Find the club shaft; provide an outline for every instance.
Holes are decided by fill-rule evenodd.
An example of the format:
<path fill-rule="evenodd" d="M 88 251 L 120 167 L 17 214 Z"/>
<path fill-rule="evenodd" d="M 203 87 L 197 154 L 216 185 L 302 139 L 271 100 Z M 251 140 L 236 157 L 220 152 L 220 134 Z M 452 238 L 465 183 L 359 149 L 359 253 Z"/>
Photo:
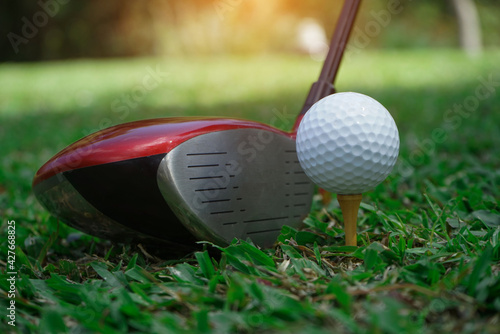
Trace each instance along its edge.
<path fill-rule="evenodd" d="M 335 89 L 333 85 L 347 44 L 348 39 L 352 29 L 361 1 L 362 0 L 346 0 L 341 12 L 333 35 L 331 40 L 330 47 L 322 68 L 319 78 L 312 86 L 297 120 L 294 129 L 296 131 L 304 114 L 308 111 L 311 106 L 319 100 L 324 97 L 334 93 Z"/>

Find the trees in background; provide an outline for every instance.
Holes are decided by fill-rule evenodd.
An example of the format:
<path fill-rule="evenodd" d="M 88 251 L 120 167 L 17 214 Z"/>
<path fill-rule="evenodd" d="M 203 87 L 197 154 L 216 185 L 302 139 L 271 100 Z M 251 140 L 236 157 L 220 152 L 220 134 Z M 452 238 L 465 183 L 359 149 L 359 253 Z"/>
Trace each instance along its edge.
<path fill-rule="evenodd" d="M 2 37 L 0 41 L 0 61 L 10 61 L 57 59 L 80 57 L 120 57 L 124 56 L 206 54 L 237 52 L 289 51 L 295 49 L 296 30 L 301 20 L 307 17 L 313 17 L 323 25 L 329 36 L 332 31 L 343 0 L 312 0 L 308 1 L 290 0 L 157 0 L 142 1 L 94 0 L 81 1 L 59 0 L 17 0 L 1 2 L 0 7 L 0 21 L 2 25 Z M 357 24 L 360 29 L 377 20 L 377 14 L 395 2 L 402 10 L 390 17 L 390 22 L 373 35 L 369 47 L 413 48 L 420 47 L 455 47 L 462 45 L 471 50 L 478 50 L 478 26 L 474 21 L 470 5 L 476 4 L 484 33 L 483 38 L 485 46 L 499 46 L 497 34 L 499 27 L 500 3 L 495 0 L 453 0 L 445 1 L 423 0 L 365 0 Z"/>
<path fill-rule="evenodd" d="M 461 47 L 470 55 L 474 55 L 479 54 L 482 50 L 482 34 L 479 16 L 477 8 L 473 0 L 450 0 L 454 7 L 456 13 L 458 26 L 459 26 L 459 39 Z"/>

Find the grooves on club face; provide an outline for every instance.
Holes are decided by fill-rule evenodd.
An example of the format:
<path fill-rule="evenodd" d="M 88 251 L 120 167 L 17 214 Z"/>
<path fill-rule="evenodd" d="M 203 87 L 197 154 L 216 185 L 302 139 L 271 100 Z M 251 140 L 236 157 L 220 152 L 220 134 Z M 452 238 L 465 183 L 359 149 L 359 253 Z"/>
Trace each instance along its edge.
<path fill-rule="evenodd" d="M 235 237 L 252 239 L 261 246 L 271 246 L 283 225 L 297 226 L 309 212 L 313 187 L 301 170 L 296 157 L 294 134 L 289 134 L 260 123 L 231 119 L 203 118 L 168 118 L 127 123 L 106 129 L 86 137 L 57 154 L 40 169 L 34 180 L 34 192 L 41 203 L 55 216 L 69 225 L 89 234 L 122 242 L 164 242 L 172 246 L 194 244 L 196 238 L 226 245 Z M 209 181 L 230 186 L 230 191 L 202 189 L 198 185 Z M 294 182 L 307 182 L 302 188 L 286 192 Z M 185 185 L 184 175 L 194 179 L 192 185 Z M 199 210 L 199 206 L 207 205 L 217 210 Z M 181 161 L 184 150 L 191 151 L 184 158 L 192 161 Z M 196 179 L 198 172 L 212 179 Z M 300 196 L 302 201 L 291 200 L 290 196 Z M 224 221 L 223 216 L 232 218 Z"/>
<path fill-rule="evenodd" d="M 250 238 L 258 245 L 269 247 L 275 242 L 283 225 L 298 226 L 309 212 L 313 193 L 313 186 L 301 168 L 296 154 L 295 140 L 287 134 L 257 129 L 246 128 L 205 134 L 191 139 L 181 144 L 164 157 L 159 167 L 158 182 L 162 194 L 173 210 L 188 229 L 200 240 L 213 240 L 220 244 L 229 244 L 234 237 L 242 239 Z"/>

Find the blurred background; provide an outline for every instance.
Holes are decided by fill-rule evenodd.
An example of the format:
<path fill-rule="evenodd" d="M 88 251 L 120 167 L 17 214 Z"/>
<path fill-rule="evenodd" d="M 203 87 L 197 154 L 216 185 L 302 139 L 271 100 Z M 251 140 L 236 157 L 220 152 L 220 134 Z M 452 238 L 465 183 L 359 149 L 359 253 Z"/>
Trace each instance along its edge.
<path fill-rule="evenodd" d="M 114 125 L 143 119 L 176 116 L 215 116 L 241 118 L 262 122 L 287 131 L 291 129 L 312 84 L 317 79 L 343 0 L 72 0 L 1 0 L 0 5 L 0 214 L 0 231 L 6 231 L 8 220 L 16 220 L 16 242 L 22 251 L 16 254 L 19 264 L 35 269 L 21 273 L 32 279 L 75 272 L 73 260 L 101 254 L 107 259 L 112 249 L 88 236 L 75 237 L 77 231 L 61 223 L 42 208 L 32 193 L 32 180 L 37 170 L 58 152 L 82 137 Z M 424 325 L 452 314 L 468 325 L 485 323 L 486 298 L 493 298 L 492 275 L 479 282 L 479 271 L 465 276 L 464 266 L 478 249 L 499 234 L 476 220 L 479 214 L 489 218 L 489 226 L 496 225 L 500 204 L 500 0 L 363 0 L 335 85 L 338 91 L 353 91 L 372 96 L 390 111 L 398 125 L 401 142 L 399 160 L 389 178 L 365 196 L 360 230 L 392 244 L 402 258 L 414 259 L 420 252 L 409 253 L 410 248 L 425 245 L 421 250 L 431 257 L 414 265 L 393 271 L 409 277 L 403 282 L 436 282 L 429 286 L 444 309 L 419 318 Z M 19 303 L 19 324 L 30 322 L 29 328 L 57 319 L 74 323 L 66 311 L 70 304 L 61 300 L 61 305 L 52 305 L 54 299 L 38 298 L 38 292 L 53 283 L 18 285 L 22 297 L 35 296 L 35 300 Z M 336 200 L 324 207 L 317 205 L 312 211 L 340 221 L 340 209 Z M 466 295 L 461 281 L 477 284 L 477 298 Z M 410 236 L 414 231 L 425 231 L 429 243 Z M 386 313 L 372 313 L 371 320 L 385 319 Z M 489 258 L 482 255 L 479 261 L 482 273 Z M 105 320 L 95 318 L 91 328 L 100 328 Z M 386 312 L 392 312 L 395 304 L 388 298 Z M 209 315 L 201 308 L 196 317 L 202 319 Z M 0 240 L 0 249 L 7 248 L 7 237 Z M 456 264 L 461 261 L 455 272 L 443 269 Z M 470 304 L 464 311 L 456 306 L 463 304 L 462 299 Z M 448 237 L 459 232 L 463 242 Z M 440 293 L 441 286 L 451 286 L 451 291 Z M 473 318 L 471 307 L 483 318 Z M 420 277 L 413 273 L 427 267 Z M 398 227 L 400 222 L 408 223 L 404 230 Z M 404 243 L 386 240 L 408 241 L 408 252 Z M 418 300 L 414 305 L 432 305 Z M 361 297 L 355 299 L 370 307 Z"/>
<path fill-rule="evenodd" d="M 266 123 L 288 131 L 302 106 L 312 83 L 317 80 L 328 43 L 343 4 L 343 0 L 165 0 L 131 1 L 8 0 L 0 2 L 0 170 L 0 207 L 20 207 L 37 220 L 32 208 L 35 201 L 30 192 L 33 175 L 42 164 L 63 148 L 86 135 L 116 124 L 149 118 L 179 116 L 213 116 L 242 118 Z M 354 91 L 374 97 L 390 110 L 398 125 L 401 136 L 401 175 L 431 172 L 437 167 L 422 168 L 438 161 L 450 161 L 450 152 L 455 152 L 457 164 L 466 153 L 497 166 L 500 133 L 498 126 L 500 95 L 495 93 L 500 85 L 500 2 L 496 0 L 363 0 L 336 82 L 339 91 Z M 446 141 L 432 136 L 446 131 Z M 454 107 L 462 104 L 468 106 L 465 111 Z M 434 158 L 442 153 L 442 160 Z M 45 212 L 37 205 L 37 212 Z"/>
<path fill-rule="evenodd" d="M 122 1 L 115 0 L 99 1 L 42 0 L 38 1 L 19 0 L 0 2 L 0 19 L 3 37 L 0 41 L 0 61 L 33 61 L 75 58 L 196 55 L 205 54 L 272 52 L 319 51 L 319 45 L 301 45 L 300 39 L 311 34 L 321 40 L 321 29 L 329 37 L 333 30 L 342 0 L 311 0 L 307 1 L 291 0 L 176 0 Z M 362 40 L 364 34 L 370 38 L 367 48 L 389 48 L 400 49 L 429 48 L 468 48 L 472 54 L 481 48 L 498 47 L 500 43 L 498 36 L 500 29 L 500 3 L 496 0 L 418 0 L 371 0 L 363 2 L 363 9 L 358 18 L 356 35 Z"/>

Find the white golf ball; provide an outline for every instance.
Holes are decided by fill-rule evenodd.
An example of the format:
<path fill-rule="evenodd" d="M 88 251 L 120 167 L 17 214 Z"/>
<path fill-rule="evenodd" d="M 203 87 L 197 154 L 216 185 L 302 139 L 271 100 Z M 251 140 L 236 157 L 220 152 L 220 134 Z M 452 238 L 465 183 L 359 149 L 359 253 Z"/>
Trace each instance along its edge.
<path fill-rule="evenodd" d="M 399 133 L 394 120 L 385 107 L 372 98 L 358 93 L 349 92 L 333 94 L 322 99 L 312 106 L 305 115 L 300 124 L 296 140 L 298 159 L 307 176 L 315 183 L 325 190 L 339 194 L 360 194 L 372 189 L 384 180 L 390 173 L 397 159 L 399 151 Z"/>

